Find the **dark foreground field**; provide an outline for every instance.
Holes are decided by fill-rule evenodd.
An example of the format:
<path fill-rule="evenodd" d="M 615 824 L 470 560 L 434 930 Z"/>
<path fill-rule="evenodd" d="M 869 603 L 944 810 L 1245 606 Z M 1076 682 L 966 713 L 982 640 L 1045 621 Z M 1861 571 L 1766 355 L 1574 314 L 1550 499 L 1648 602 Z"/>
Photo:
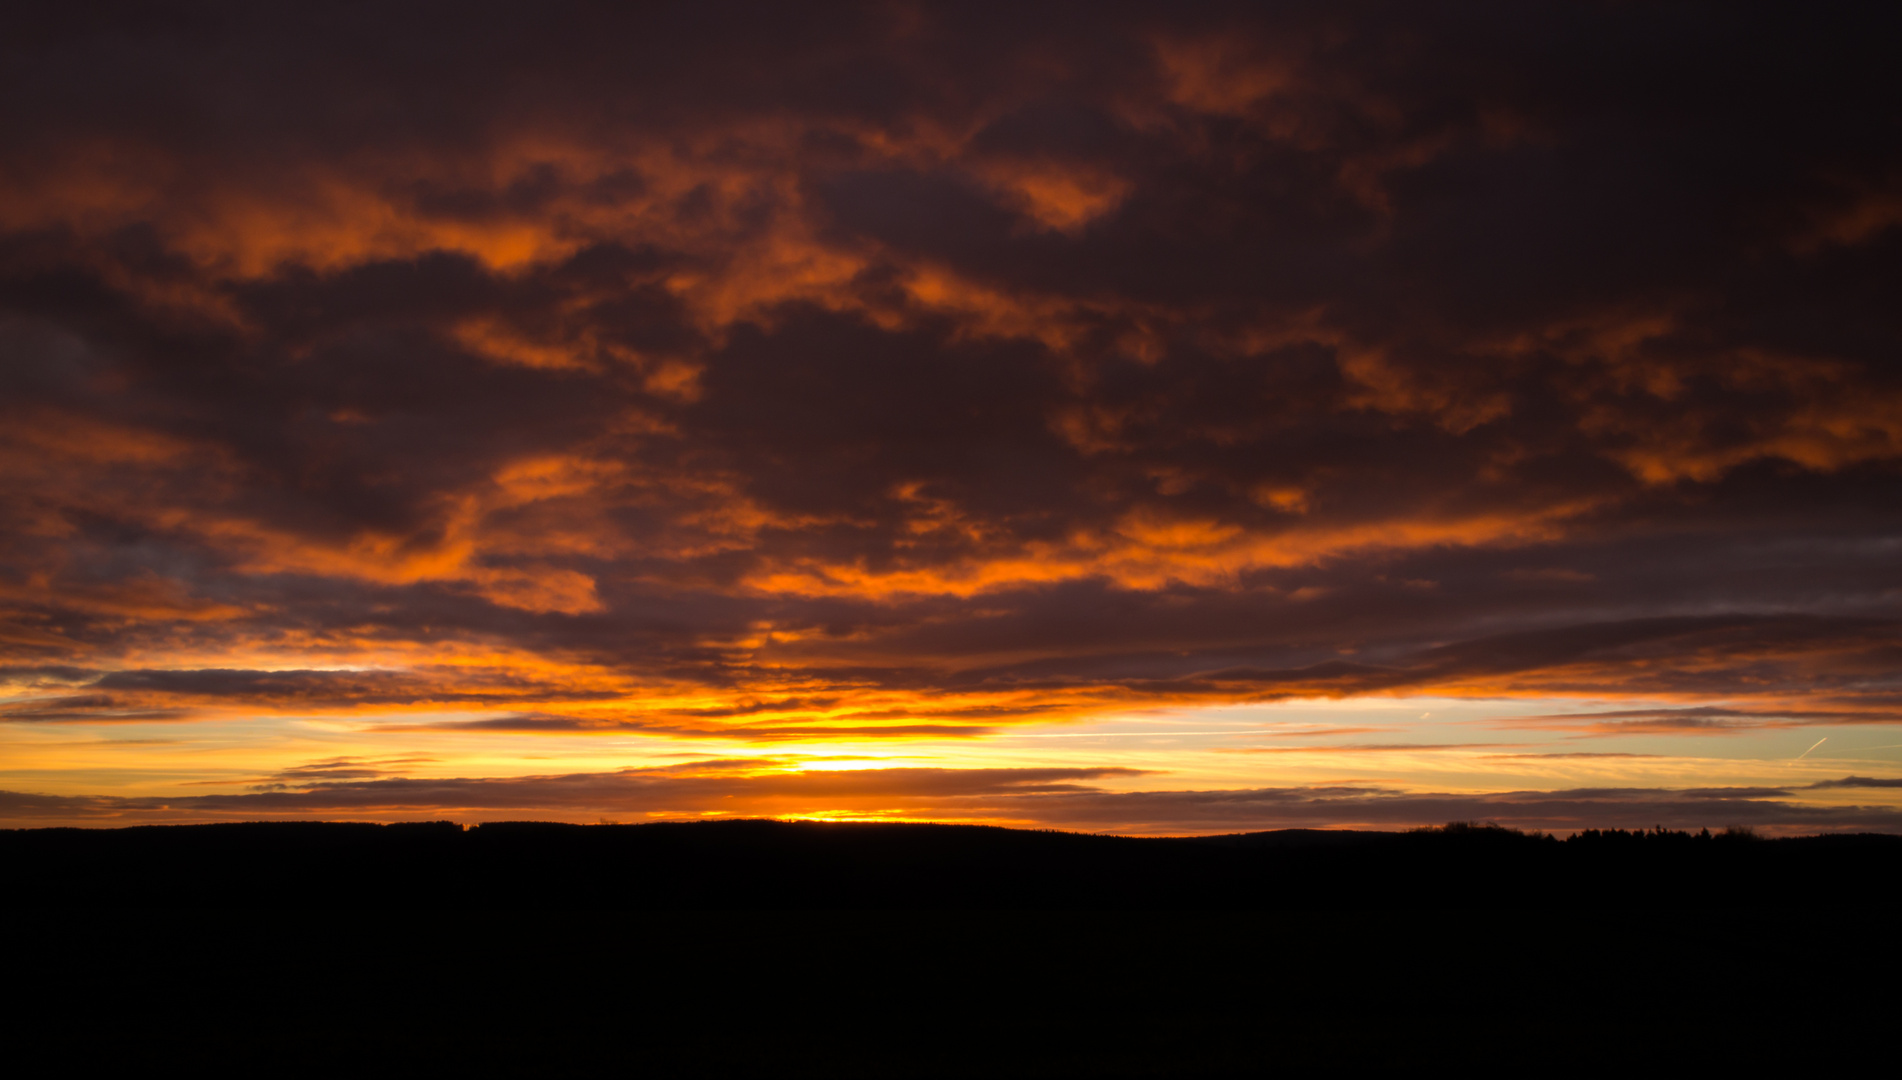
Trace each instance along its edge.
<path fill-rule="evenodd" d="M 1766 840 L 1730 834 L 1591 832 L 1564 841 L 1495 828 L 1457 826 L 1406 833 L 1286 831 L 1199 838 L 1143 839 L 969 826 L 733 822 L 583 826 L 542 823 L 418 824 L 258 823 L 95 830 L 57 829 L 0 832 L 5 904 L 29 907 L 257 907 L 427 905 L 429 909 L 537 908 L 1184 909 L 1584 908 L 1681 903 L 1710 907 L 1810 906 L 1831 908 L 1887 906 L 1902 880 L 1902 837 L 1873 834 Z"/>
<path fill-rule="evenodd" d="M 6 1020 L 15 1056 L 48 1050 L 72 1072 L 182 1064 L 198 1073 L 460 1073 L 544 1076 L 1287 1076 L 1429 1068 L 1548 1074 L 1841 1067 L 1883 1047 L 1895 1009 L 1893 920 L 1902 838 L 1879 836 L 1777 840 L 1617 834 L 1560 842 L 1483 829 L 1407 834 L 1272 833 L 1201 840 L 1138 840 L 958 827 L 734 823 L 634 827 L 261 825 L 0 833 L 14 1006 Z"/>

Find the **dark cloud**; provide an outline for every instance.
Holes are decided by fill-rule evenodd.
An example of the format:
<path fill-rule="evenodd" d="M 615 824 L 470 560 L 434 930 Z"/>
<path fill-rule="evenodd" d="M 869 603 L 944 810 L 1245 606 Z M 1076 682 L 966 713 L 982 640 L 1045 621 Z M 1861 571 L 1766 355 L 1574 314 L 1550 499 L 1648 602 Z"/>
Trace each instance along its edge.
<path fill-rule="evenodd" d="M 58 698 L 36 699 L 0 705 L 0 721 L 26 723 L 84 722 L 89 723 L 140 723 L 185 720 L 193 718 L 194 712 L 187 708 L 165 707 L 160 708 L 144 707 L 135 699 L 126 699 L 103 694 L 82 694 Z"/>
<path fill-rule="evenodd" d="M 1604 734 L 1657 732 L 1668 733 L 1739 732 L 1753 729 L 1813 725 L 1895 722 L 1894 703 L 1885 697 L 1869 713 L 1850 710 L 1821 711 L 1757 709 L 1751 710 L 1714 706 L 1629 710 L 1609 710 L 1508 718 L 1496 722 L 1503 726 L 1520 727 L 1531 725 L 1565 728 Z"/>
<path fill-rule="evenodd" d="M 1902 787 L 1902 779 L 1892 778 L 1875 778 L 1852 776 L 1836 780 L 1829 780 L 1817 782 L 1807 786 L 1813 789 L 1848 788 L 1869 788 L 1874 789 Z"/>
<path fill-rule="evenodd" d="M 660 768 L 522 778 L 362 779 L 324 775 L 328 773 L 367 771 L 363 765 L 327 762 L 281 774 L 268 790 L 239 795 L 199 795 L 173 799 L 64 800 L 8 793 L 10 811 L 23 816 L 40 807 L 99 805 L 129 812 L 244 814 L 384 812 L 457 806 L 473 810 L 532 810 L 564 814 L 593 809 L 620 812 L 694 813 L 776 802 L 827 804 L 866 798 L 911 800 L 1092 791 L 1085 781 L 1140 776 L 1143 770 L 1116 767 L 963 769 L 907 768 L 784 771 L 768 760 L 733 759 L 701 761 Z"/>
<path fill-rule="evenodd" d="M 357 710 L 427 706 L 493 707 L 554 698 L 575 702 L 608 701 L 623 696 L 617 691 L 547 679 L 526 678 L 516 671 L 466 668 L 448 671 L 426 667 L 402 671 L 346 670 L 248 670 L 226 669 L 166 670 L 133 669 L 91 674 L 83 692 L 31 697 L 0 705 L 0 719 L 23 721 L 115 721 L 183 719 L 231 708 L 280 711 Z M 34 689 L 64 688 L 68 683 L 27 684 Z M 767 707 L 797 708 L 797 703 Z"/>

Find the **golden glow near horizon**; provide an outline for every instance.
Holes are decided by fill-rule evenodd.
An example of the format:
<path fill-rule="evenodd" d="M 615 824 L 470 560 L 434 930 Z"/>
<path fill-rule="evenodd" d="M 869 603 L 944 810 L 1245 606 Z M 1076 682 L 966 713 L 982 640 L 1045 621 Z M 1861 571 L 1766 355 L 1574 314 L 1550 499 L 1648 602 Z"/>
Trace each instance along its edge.
<path fill-rule="evenodd" d="M 482 716 L 463 713 L 404 713 L 397 735 L 380 719 L 301 716 L 113 724 L 106 732 L 51 726 L 5 731 L 0 786 L 68 797 L 110 796 L 110 804 L 72 806 L 61 819 L 88 824 L 311 816 L 313 807 L 246 800 L 225 807 L 202 796 L 347 791 L 354 797 L 317 815 L 362 820 L 535 818 L 591 822 L 766 816 L 824 820 L 937 820 L 1169 834 L 1234 831 L 1234 817 L 1208 813 L 1222 793 L 1282 789 L 1277 798 L 1321 805 L 1333 816 L 1316 824 L 1394 827 L 1390 801 L 1409 792 L 1433 792 L 1448 815 L 1513 807 L 1527 792 L 1590 789 L 1804 789 L 1854 773 L 1894 769 L 1902 748 L 1870 725 L 1789 727 L 1738 737 L 1597 734 L 1589 730 L 1608 702 L 1581 702 L 1532 721 L 1522 700 L 1366 699 L 1158 709 L 1135 714 L 1027 725 L 983 736 L 791 737 L 760 744 L 742 735 L 550 734 L 469 730 Z M 1825 787 L 1803 797 L 1818 806 L 1868 803 L 1868 792 Z M 1256 810 L 1271 824 L 1301 823 L 1303 810 Z M 400 778 L 408 783 L 380 797 L 361 798 L 363 786 Z M 1129 798 L 1145 791 L 1163 812 L 1151 815 Z"/>

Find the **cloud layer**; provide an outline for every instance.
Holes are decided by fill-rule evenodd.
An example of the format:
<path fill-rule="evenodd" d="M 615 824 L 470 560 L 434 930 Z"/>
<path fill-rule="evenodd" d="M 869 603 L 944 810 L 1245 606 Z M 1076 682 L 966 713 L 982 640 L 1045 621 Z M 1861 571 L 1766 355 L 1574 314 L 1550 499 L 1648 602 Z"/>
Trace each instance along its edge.
<path fill-rule="evenodd" d="M 1898 17 L 1866 5 L 1602 4 L 938 5 L 571 4 L 282 5 L 183 3 L 103 14 L 34 5 L 0 46 L 0 612 L 0 723 L 33 725 L 326 714 L 456 730 L 784 739 L 966 737 L 1117 709 L 1392 694 L 1664 701 L 1594 721 L 1622 733 L 1899 720 L 1902 690 L 1902 365 L 1902 83 L 1888 54 Z"/>
<path fill-rule="evenodd" d="M 853 817 L 874 814 L 885 820 L 950 820 L 1130 833 L 1212 833 L 1346 825 L 1387 830 L 1477 819 L 1527 829 L 1748 827 L 1787 833 L 1902 830 L 1902 811 L 1887 805 L 1804 804 L 1799 791 L 1771 788 L 1663 789 L 1608 788 L 1468 795 L 1393 791 L 1363 784 L 1324 787 L 1114 792 L 1092 782 L 1129 774 L 1125 769 L 879 769 L 778 771 L 768 762 L 727 759 L 656 769 L 533 777 L 424 780 L 325 778 L 311 773 L 243 794 L 156 798 L 40 796 L 0 791 L 0 815 L 22 824 L 124 825 L 171 821 L 250 820 L 309 816 L 360 819 L 522 819 L 636 820 L 708 815 Z M 1809 785 L 1814 788 L 1882 789 L 1902 782 L 1853 776 Z"/>

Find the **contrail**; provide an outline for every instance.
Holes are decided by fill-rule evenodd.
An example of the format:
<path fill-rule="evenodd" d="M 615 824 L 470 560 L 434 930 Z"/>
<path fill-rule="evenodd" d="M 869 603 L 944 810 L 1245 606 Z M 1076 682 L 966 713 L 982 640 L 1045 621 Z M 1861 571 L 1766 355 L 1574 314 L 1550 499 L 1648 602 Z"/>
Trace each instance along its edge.
<path fill-rule="evenodd" d="M 1818 741 L 1809 748 L 1792 760 L 1795 761 L 1800 761 L 1824 742 L 1827 741 L 1827 737 L 1818 740 Z"/>

